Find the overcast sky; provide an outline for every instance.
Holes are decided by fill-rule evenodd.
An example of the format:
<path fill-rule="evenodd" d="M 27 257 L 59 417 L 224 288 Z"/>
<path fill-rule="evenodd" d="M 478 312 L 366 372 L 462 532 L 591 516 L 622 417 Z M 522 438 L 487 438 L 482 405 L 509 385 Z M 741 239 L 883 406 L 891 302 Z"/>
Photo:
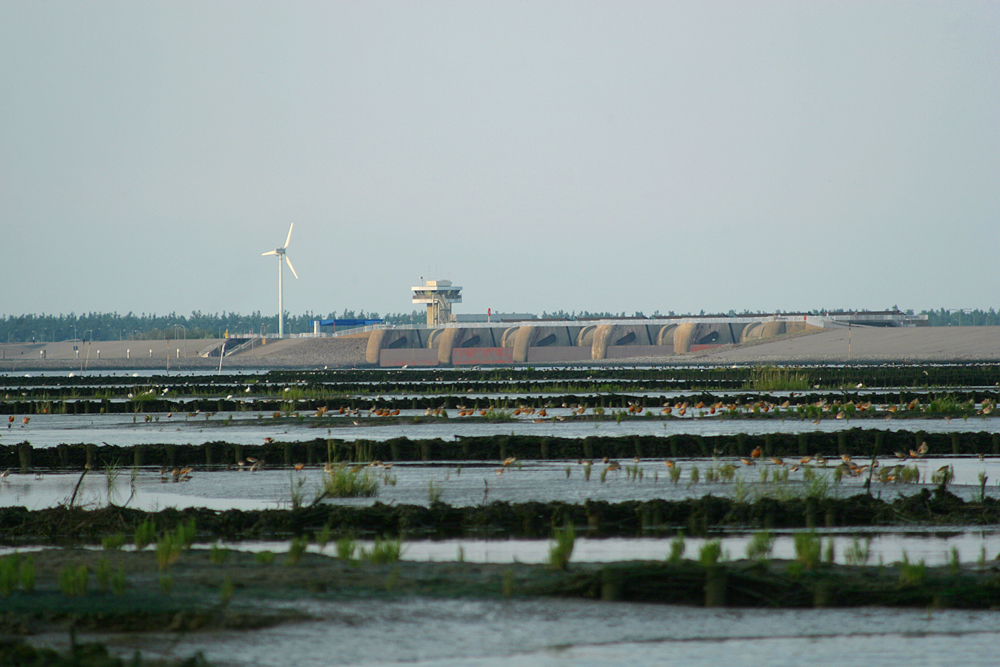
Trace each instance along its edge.
<path fill-rule="evenodd" d="M 633 313 L 851 308 L 1000 307 L 1000 7 L 998 2 L 476 2 L 56 2 L 0 0 L 0 235 L 4 252 L 0 313 L 277 311 L 277 260 L 260 254 L 282 244 L 291 222 L 296 223 L 288 253 L 301 279 L 285 272 L 285 308 L 293 313 L 362 310 L 410 312 L 410 288 L 422 278 L 444 278 L 464 287 L 464 301 L 454 312 L 583 310 Z"/>

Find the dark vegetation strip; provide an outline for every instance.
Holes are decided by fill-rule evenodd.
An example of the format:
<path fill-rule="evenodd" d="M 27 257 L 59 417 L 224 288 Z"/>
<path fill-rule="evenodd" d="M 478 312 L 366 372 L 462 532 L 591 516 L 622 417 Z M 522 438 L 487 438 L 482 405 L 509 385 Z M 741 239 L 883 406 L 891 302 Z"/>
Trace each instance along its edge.
<path fill-rule="evenodd" d="M 633 394 L 619 389 L 589 395 L 568 393 L 550 394 L 536 388 L 522 392 L 529 395 L 516 397 L 472 398 L 455 388 L 448 394 L 416 390 L 403 393 L 420 395 L 399 399 L 388 397 L 350 394 L 322 389 L 297 390 L 294 399 L 283 398 L 280 388 L 273 396 L 227 397 L 236 390 L 226 392 L 226 398 L 214 398 L 206 393 L 168 397 L 143 392 L 143 387 L 125 387 L 114 396 L 95 397 L 108 391 L 51 389 L 7 393 L 0 403 L 0 415 L 71 414 L 136 414 L 176 413 L 177 418 L 206 418 L 207 413 L 254 413 L 260 418 L 277 414 L 287 417 L 294 413 L 303 417 L 322 409 L 331 418 L 340 410 L 401 409 L 421 410 L 443 408 L 450 411 L 458 408 L 512 410 L 517 407 L 545 408 L 579 406 L 590 409 L 627 410 L 634 405 L 660 419 L 660 407 L 685 402 L 693 415 L 700 410 L 707 416 L 712 404 L 723 403 L 719 409 L 726 418 L 771 418 L 810 419 L 828 417 L 842 408 L 852 418 L 884 418 L 885 412 L 862 412 L 855 409 L 855 404 L 906 406 L 915 400 L 914 408 L 894 414 L 892 418 L 938 416 L 971 417 L 976 413 L 974 405 L 989 401 L 995 403 L 1000 399 L 1000 391 L 993 388 L 953 389 L 938 392 L 895 389 L 890 392 L 824 391 L 799 392 L 789 398 L 774 398 L 757 392 L 715 393 L 704 391 L 670 397 Z M 766 413 L 752 408 L 762 402 L 770 408 L 786 400 L 790 409 Z M 699 403 L 705 404 L 703 409 L 692 408 Z M 827 405 L 825 410 L 818 407 L 821 402 Z"/>
<path fill-rule="evenodd" d="M 0 508 L 0 533 L 7 544 L 30 543 L 69 544 L 80 542 L 93 543 L 119 532 L 129 535 L 150 518 L 161 531 L 193 519 L 200 539 L 242 540 L 304 536 L 313 538 L 325 529 L 339 536 L 400 536 L 404 539 L 427 538 L 548 538 L 555 530 L 568 524 L 580 527 L 578 533 L 593 537 L 634 537 L 671 535 L 681 530 L 690 535 L 707 535 L 720 529 L 837 528 L 922 524 L 937 525 L 986 525 L 1000 523 L 1000 503 L 992 498 L 967 503 L 941 487 L 889 500 L 862 494 L 845 498 L 815 497 L 788 499 L 761 498 L 749 503 L 713 496 L 675 501 L 659 500 L 610 503 L 604 501 L 531 503 L 494 502 L 486 505 L 456 507 L 437 502 L 430 506 L 374 504 L 365 508 L 323 504 L 301 509 L 246 511 L 233 509 L 220 511 L 198 508 L 149 512 L 115 506 L 93 509 L 58 507 L 36 510 L 17 507 Z"/>
<path fill-rule="evenodd" d="M 123 446 L 87 443 L 63 444 L 56 447 L 34 449 L 28 441 L 0 447 L 0 469 L 22 470 L 78 470 L 89 464 L 91 469 L 138 466 L 161 467 L 194 466 L 204 469 L 230 468 L 250 455 L 271 467 L 287 467 L 300 463 L 313 467 L 328 462 L 497 462 L 512 457 L 524 460 L 632 459 L 710 457 L 747 457 L 758 446 L 764 456 L 798 457 L 819 454 L 832 459 L 846 453 L 860 462 L 873 457 L 892 457 L 895 452 L 906 454 L 927 442 L 930 456 L 1000 456 L 1000 433 L 980 432 L 927 433 L 920 431 L 890 431 L 856 428 L 836 432 L 752 434 L 703 436 L 688 434 L 572 438 L 518 435 L 459 437 L 455 440 L 394 438 L 386 441 L 329 439 L 244 445 L 219 441 L 196 445 L 158 444 Z"/>
<path fill-rule="evenodd" d="M 875 605 L 893 607 L 992 609 L 1000 606 L 1000 581 L 994 572 L 952 571 L 942 568 L 911 568 L 901 565 L 886 567 L 846 567 L 823 564 L 792 574 L 794 566 L 785 571 L 765 564 L 743 562 L 716 564 L 706 567 L 691 561 L 679 563 L 617 563 L 592 571 L 583 571 L 567 575 L 557 582 L 533 588 L 535 594 L 636 602 L 762 608 L 856 607 Z"/>
<path fill-rule="evenodd" d="M 250 385 L 258 389 L 281 389 L 286 386 L 359 394 L 441 392 L 444 388 L 456 392 L 555 392 L 691 390 L 737 390 L 751 388 L 761 381 L 761 368 L 758 364 L 734 367 L 601 367 L 546 369 L 496 368 L 492 369 L 410 370 L 405 371 L 382 369 L 306 371 L 275 370 L 260 374 L 229 374 L 216 376 L 160 375 L 139 378 L 107 375 L 69 377 L 0 375 L 0 388 L 33 388 L 50 391 L 56 388 L 76 389 L 81 397 L 124 387 L 158 386 L 171 388 L 187 394 L 215 396 L 231 393 L 233 389 Z M 825 366 L 820 364 L 777 368 L 769 380 L 804 380 L 810 387 L 841 388 L 855 386 L 917 388 L 940 387 L 995 387 L 1000 381 L 1000 363 L 946 364 Z M 780 389 L 776 386 L 758 386 L 757 389 Z"/>
<path fill-rule="evenodd" d="M 17 638 L 0 640 L 0 664 L 12 667 L 141 667 L 145 666 L 154 667 L 209 667 L 210 663 L 200 654 L 184 659 L 162 659 L 144 660 L 138 653 L 127 661 L 112 654 L 106 645 L 99 642 L 74 643 L 70 648 L 60 651 L 46 647 L 37 647 Z"/>

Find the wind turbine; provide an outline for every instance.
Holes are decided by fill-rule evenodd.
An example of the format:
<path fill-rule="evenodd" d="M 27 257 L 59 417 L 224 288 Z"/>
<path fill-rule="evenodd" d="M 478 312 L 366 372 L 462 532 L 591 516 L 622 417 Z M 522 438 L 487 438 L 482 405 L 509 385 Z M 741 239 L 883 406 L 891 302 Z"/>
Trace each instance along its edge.
<path fill-rule="evenodd" d="M 290 239 L 294 223 L 291 223 L 287 237 L 284 245 L 271 251 L 262 253 L 262 256 L 277 255 L 279 263 L 278 280 L 279 312 L 279 336 L 284 336 L 284 319 L 282 291 L 283 263 L 286 263 L 297 280 L 298 277 L 292 264 L 286 254 L 286 250 L 289 244 Z"/>

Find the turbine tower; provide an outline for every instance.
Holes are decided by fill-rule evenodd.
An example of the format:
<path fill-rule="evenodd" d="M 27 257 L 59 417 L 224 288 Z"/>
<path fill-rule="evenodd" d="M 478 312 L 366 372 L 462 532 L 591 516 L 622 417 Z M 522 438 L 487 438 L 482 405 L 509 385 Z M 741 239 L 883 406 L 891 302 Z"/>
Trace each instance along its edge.
<path fill-rule="evenodd" d="M 284 332 L 284 318 L 282 290 L 283 263 L 286 263 L 297 280 L 298 277 L 292 264 L 286 254 L 286 250 L 289 244 L 290 239 L 294 223 L 291 223 L 287 237 L 284 245 L 271 251 L 262 253 L 262 256 L 277 255 L 279 264 L 278 279 L 279 313 L 279 336 L 283 338 Z"/>

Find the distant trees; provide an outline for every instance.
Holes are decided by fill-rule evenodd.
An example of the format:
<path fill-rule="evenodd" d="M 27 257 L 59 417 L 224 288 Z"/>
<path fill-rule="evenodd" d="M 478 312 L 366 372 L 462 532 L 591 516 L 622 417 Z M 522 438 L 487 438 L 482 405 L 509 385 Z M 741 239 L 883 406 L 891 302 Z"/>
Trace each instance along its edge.
<path fill-rule="evenodd" d="M 55 315 L 42 314 L 12 315 L 0 316 L 0 343 L 45 342 L 68 340 L 111 341 L 137 339 L 217 338 L 228 332 L 232 336 L 249 333 L 277 333 L 277 315 L 263 315 L 258 311 L 248 314 L 225 312 L 212 314 L 194 310 L 190 315 L 179 315 L 173 312 L 164 315 L 125 313 L 95 313 Z M 1000 326 L 1000 314 L 994 309 L 942 309 L 925 311 L 930 326 Z M 286 314 L 287 331 L 294 333 L 312 332 L 311 320 L 320 319 L 380 319 L 378 312 L 361 310 L 345 309 L 340 313 L 319 314 L 309 311 L 299 315 Z M 563 319 L 627 317 L 626 313 L 557 310 L 542 313 L 542 317 Z M 390 313 L 380 317 L 390 324 L 419 324 L 425 320 L 423 311 L 414 310 L 407 313 Z M 844 309 L 814 309 L 812 314 L 851 312 Z M 630 316 L 640 318 L 645 317 L 640 310 Z M 730 310 L 728 315 L 737 315 L 736 311 Z M 752 314 L 745 310 L 739 314 Z M 669 317 L 676 314 L 668 311 Z"/>
<path fill-rule="evenodd" d="M 988 311 L 981 309 L 948 309 L 942 308 L 938 310 L 921 311 L 928 316 L 928 325 L 933 326 L 991 326 L 1000 325 L 1000 313 L 991 307 Z"/>

